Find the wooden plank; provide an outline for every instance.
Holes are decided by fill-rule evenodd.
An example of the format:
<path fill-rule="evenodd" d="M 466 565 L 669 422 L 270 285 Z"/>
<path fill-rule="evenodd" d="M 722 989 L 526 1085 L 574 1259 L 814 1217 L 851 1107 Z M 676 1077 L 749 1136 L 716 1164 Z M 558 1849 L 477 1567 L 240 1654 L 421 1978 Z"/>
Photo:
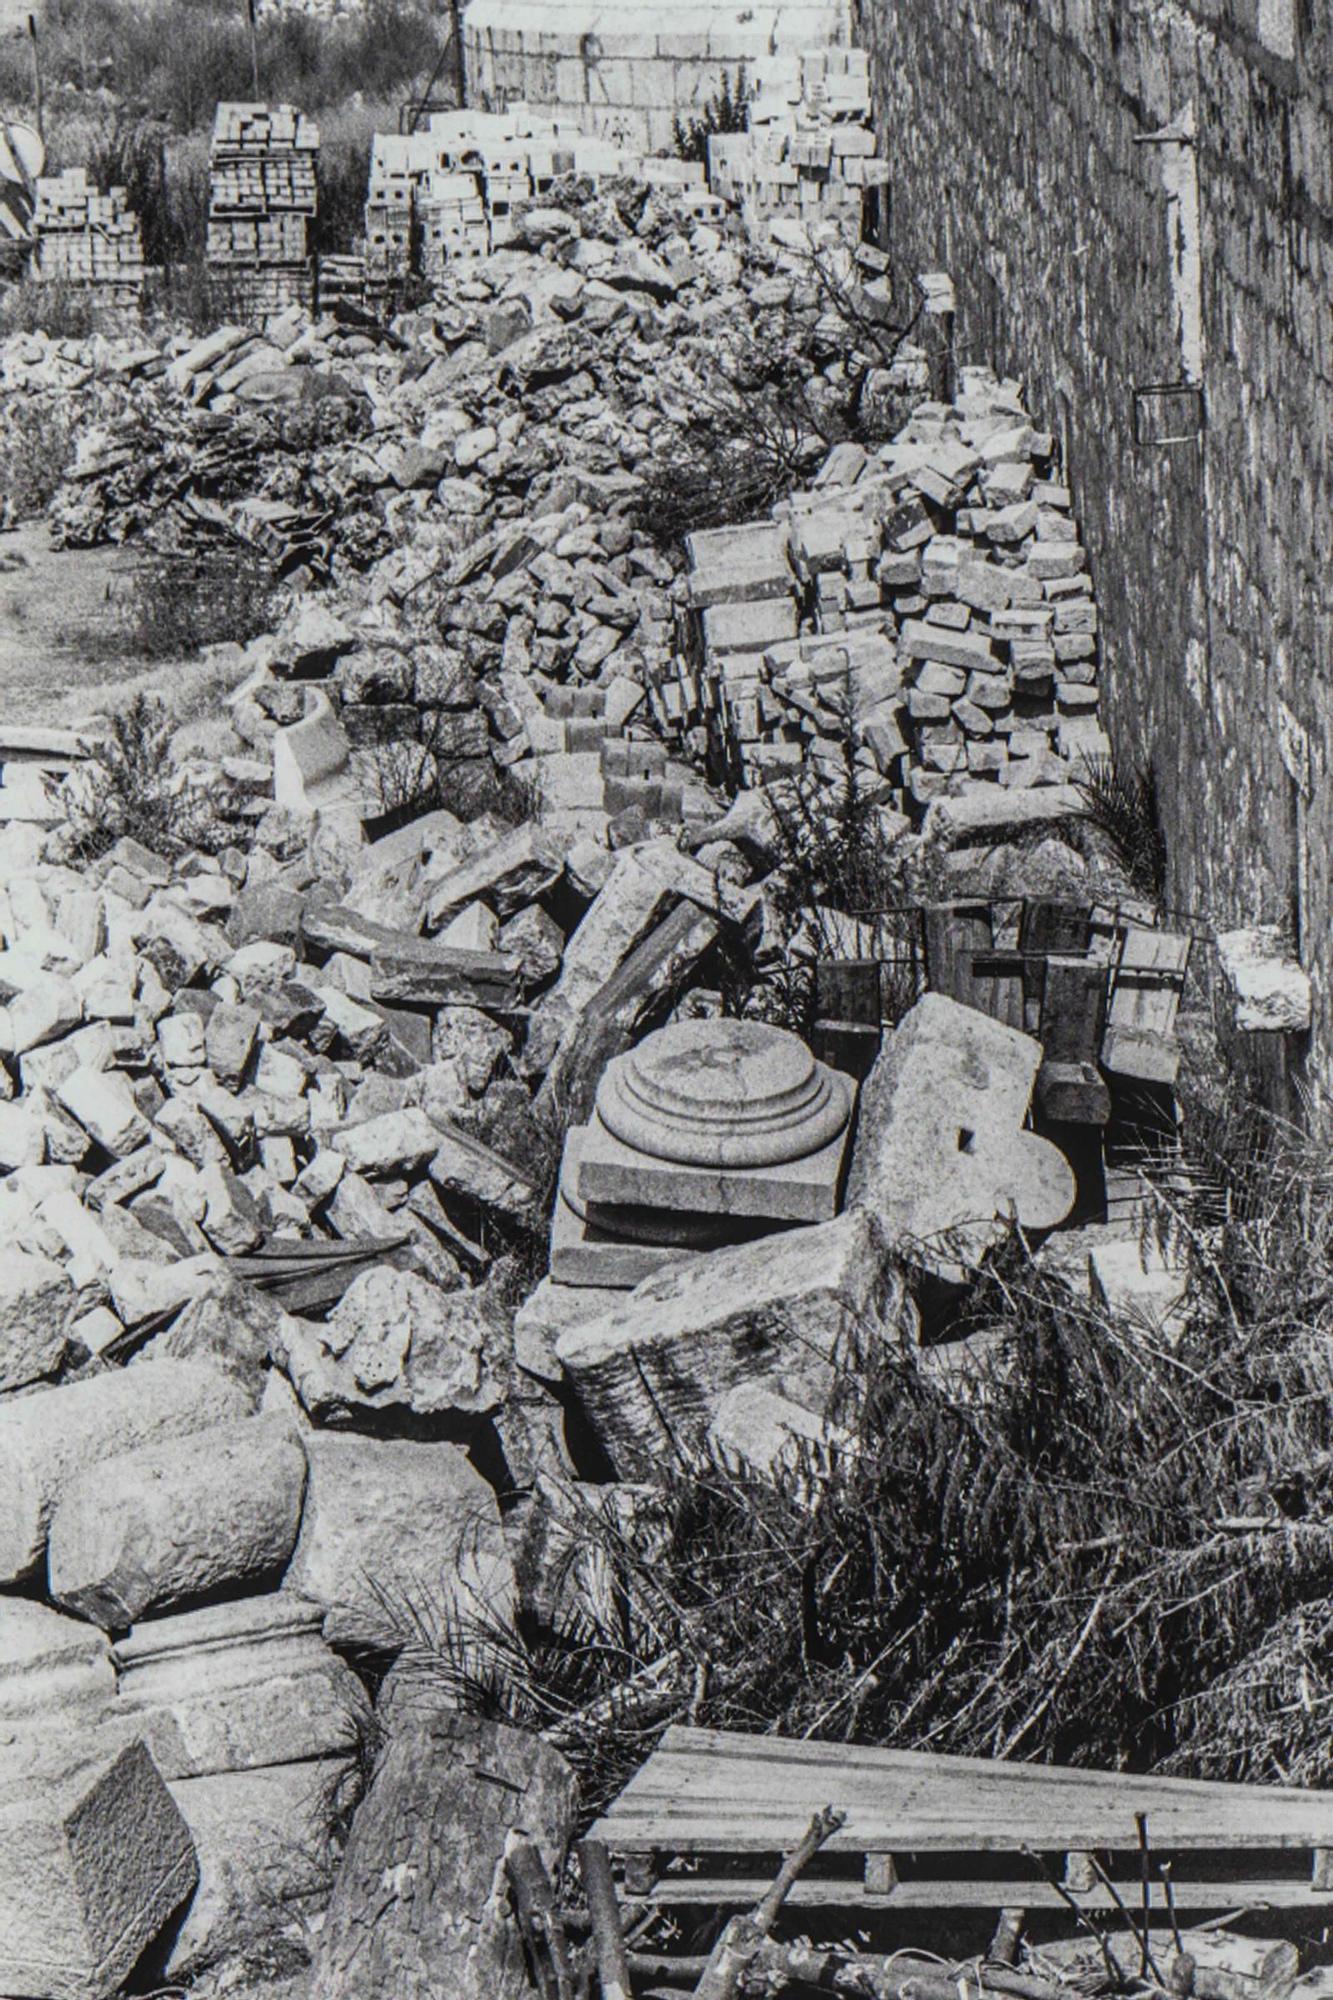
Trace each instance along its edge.
<path fill-rule="evenodd" d="M 1039 1033 L 1045 1057 L 1036 1084 L 1036 1102 L 1043 1115 L 1055 1122 L 1106 1125 L 1111 1113 L 1110 1093 L 1096 1066 L 1102 1038 L 1107 984 L 1106 968 L 1085 958 L 1054 954 L 1045 960 Z"/>
<path fill-rule="evenodd" d="M 787 1900 L 793 1905 L 905 1910 L 952 1908 L 996 1909 L 1016 1903 L 1028 1908 L 1068 1909 L 1053 1886 L 1031 1876 L 1012 1880 L 905 1880 L 886 1892 L 873 1893 L 855 1879 L 832 1880 L 806 1877 L 796 1882 Z M 1177 1909 L 1194 1911 L 1275 1908 L 1319 1908 L 1333 1903 L 1333 1892 L 1314 1891 L 1308 1882 L 1268 1878 L 1216 1882 L 1175 1882 Z M 662 1905 L 751 1906 L 759 1901 L 772 1883 L 772 1876 L 717 1876 L 671 1873 L 643 1890 L 624 1890 L 626 1903 L 647 1902 Z M 1078 1899 L 1090 1912 L 1114 1909 L 1114 1900 L 1102 1884 Z M 1116 1885 L 1125 1904 L 1133 1908 L 1138 1891 L 1138 1878 L 1126 1876 Z"/>
<path fill-rule="evenodd" d="M 832 1799 L 848 1816 L 846 1827 L 829 1843 L 830 1851 L 1010 1850 L 1032 1843 L 1055 1849 L 1114 1849 L 1130 1842 L 1134 1812 L 1149 1812 L 1159 1844 L 1176 1851 L 1333 1846 L 1333 1794 L 1032 1766 L 675 1729 L 612 1806 L 595 1835 L 621 1850 L 631 1846 L 739 1852 L 780 1848 L 799 1836 L 812 1811 Z"/>
<path fill-rule="evenodd" d="M 976 956 L 993 948 L 989 905 L 982 903 L 929 905 L 923 911 L 927 980 L 931 989 L 964 1004 L 988 1011 L 989 988 L 974 977 L 973 962 Z"/>
<path fill-rule="evenodd" d="M 1189 957 L 1189 936 L 1131 927 L 1125 933 L 1114 972 L 1102 1052 L 1103 1066 L 1114 1073 L 1143 1081 L 1173 1083 L 1179 1067 L 1179 1051 L 1175 1036 L 1175 1023 Z"/>

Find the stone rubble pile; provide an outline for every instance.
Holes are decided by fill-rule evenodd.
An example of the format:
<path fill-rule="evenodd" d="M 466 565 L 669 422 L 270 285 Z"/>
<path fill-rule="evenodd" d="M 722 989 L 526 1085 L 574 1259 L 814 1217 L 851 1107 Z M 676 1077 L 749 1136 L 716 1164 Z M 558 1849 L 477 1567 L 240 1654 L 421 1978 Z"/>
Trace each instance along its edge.
<path fill-rule="evenodd" d="M 625 1506 L 667 1454 L 715 1451 L 767 1478 L 838 1437 L 847 1386 L 874 1348 L 916 1344 L 915 1274 L 956 1281 L 1017 1223 L 1043 1234 L 1065 1219 L 1077 1191 L 1062 1152 L 1026 1127 L 1043 1053 L 1035 1038 L 936 993 L 918 1002 L 853 1078 L 765 1017 L 810 940 L 776 806 L 790 780 L 858 772 L 908 877 L 1005 806 L 1071 764 L 1074 722 L 1095 702 L 1095 609 L 1050 439 L 1035 433 L 1013 386 L 967 370 L 953 406 L 927 402 L 924 356 L 866 354 L 792 244 L 699 220 L 694 195 L 614 181 L 517 207 L 509 246 L 443 265 L 434 304 L 378 336 L 297 315 L 158 346 L 9 342 L 3 379 L 31 394 L 77 385 L 97 407 L 52 515 L 68 542 L 242 535 L 303 582 L 277 626 L 239 652 L 227 711 L 245 754 L 185 761 L 172 779 L 183 836 L 168 856 L 126 835 L 84 864 L 75 830 L 98 812 L 95 761 L 40 789 L 0 784 L 0 1578 L 12 1616 L 0 1616 L 0 1986 L 28 2000 L 105 2000 L 151 1943 L 166 1979 L 186 1978 L 273 1931 L 290 1943 L 325 1906 L 364 1742 L 391 1732 L 330 1913 L 329 1938 L 356 1937 L 349 1881 L 396 1881 L 381 1784 L 413 1695 L 397 1663 L 425 1622 L 455 1657 L 476 1625 L 567 1606 L 581 1507 Z M 723 350 L 778 345 L 832 407 L 864 375 L 918 407 L 892 445 L 812 447 L 813 480 L 769 520 L 692 535 L 686 560 L 641 514 L 647 472 L 681 445 Z M 68 1754 L 33 1809 L 30 1788 L 58 1739 Z M 848 286 L 879 272 L 829 247 Z M 100 1860 L 80 1837 L 90 1811 L 107 1830 Z"/>
<path fill-rule="evenodd" d="M 868 784 L 899 810 L 982 784 L 1016 788 L 1066 784 L 1109 745 L 1098 718 L 1097 611 L 1086 561 L 1050 434 L 1034 429 L 1017 385 L 976 367 L 963 369 L 953 404 L 922 402 L 894 443 L 869 451 L 856 443 L 834 447 L 812 487 L 782 502 L 773 520 L 691 536 L 690 598 L 696 620 L 693 660 L 680 675 L 670 714 L 678 729 L 708 728 L 728 766 L 749 784 L 783 769 L 844 768 L 847 740 Z"/>
<path fill-rule="evenodd" d="M 365 216 L 366 273 L 373 286 L 417 272 L 435 278 L 453 259 L 481 257 L 521 239 L 520 210 L 550 197 L 563 177 L 572 175 L 595 186 L 628 175 L 650 184 L 695 189 L 705 212 L 715 214 L 721 206 L 708 198 L 702 164 L 646 157 L 516 103 L 496 112 L 469 109 L 431 113 L 413 133 L 377 133 L 373 138 Z"/>
<path fill-rule="evenodd" d="M 619 180 L 601 187 L 563 182 L 565 206 L 529 206 L 515 221 L 522 239 L 489 259 L 446 266 L 433 308 L 399 316 L 384 332 L 283 313 L 263 330 L 226 325 L 204 339 L 84 350 L 97 386 L 72 470 L 51 511 L 57 533 L 73 546 L 133 537 L 175 546 L 217 533 L 220 512 L 231 526 L 239 506 L 326 516 L 333 573 L 347 576 L 377 560 L 396 541 L 421 565 L 433 544 L 452 554 L 482 521 L 522 517 L 557 490 L 602 512 L 632 513 L 645 467 L 671 447 L 695 413 L 720 351 L 774 329 L 774 315 L 806 300 L 790 331 L 815 376 L 828 369 L 830 394 L 841 395 L 843 347 L 817 345 L 820 307 L 812 287 L 779 274 L 779 252 L 748 243 L 734 220 L 721 227 L 693 220 L 687 192 Z M 5 346 L 4 379 L 35 391 L 64 386 L 73 357 L 17 336 Z"/>

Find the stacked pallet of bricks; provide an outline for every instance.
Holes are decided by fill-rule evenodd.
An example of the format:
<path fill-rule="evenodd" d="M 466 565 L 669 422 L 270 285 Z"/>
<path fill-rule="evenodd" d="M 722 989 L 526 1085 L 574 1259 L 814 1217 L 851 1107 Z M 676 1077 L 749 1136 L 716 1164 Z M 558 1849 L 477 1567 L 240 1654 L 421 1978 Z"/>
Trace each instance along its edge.
<path fill-rule="evenodd" d="M 217 108 L 210 158 L 210 206 L 207 233 L 207 260 L 216 277 L 226 282 L 238 308 L 264 316 L 293 306 L 313 308 L 315 277 L 309 230 L 317 209 L 316 161 L 319 141 L 315 125 L 294 107 L 222 102 Z"/>
<path fill-rule="evenodd" d="M 138 216 L 128 208 L 126 189 L 114 186 L 104 195 L 89 185 L 83 168 L 70 168 L 61 174 L 37 179 L 33 226 L 37 244 L 36 273 L 42 280 L 66 282 L 89 288 L 96 303 L 114 307 L 134 307 L 142 299 L 144 263 Z"/>
<path fill-rule="evenodd" d="M 777 218 L 808 224 L 836 221 L 859 233 L 864 191 L 888 184 L 888 162 L 879 157 L 870 121 L 868 58 L 864 50 L 827 49 L 801 55 L 768 57 L 753 64 L 754 93 L 747 105 L 747 131 L 712 135 L 708 143 L 708 179 L 713 191 L 740 206 L 749 226 L 760 234 Z"/>
<path fill-rule="evenodd" d="M 759 783 L 786 767 L 844 769 L 847 750 L 883 801 L 901 809 L 982 786 L 1025 788 L 1072 781 L 1108 744 L 1098 716 L 1097 609 L 1067 490 L 1056 474 L 1053 438 L 1033 428 L 1017 387 L 981 369 L 963 369 L 955 404 L 923 403 L 894 443 L 871 453 L 855 443 L 835 446 L 811 490 L 791 496 L 772 520 L 688 537 L 692 632 L 675 682 L 652 693 L 656 718 L 682 743 L 702 740 L 738 783 Z"/>
<path fill-rule="evenodd" d="M 432 114 L 422 130 L 408 134 L 377 134 L 373 141 L 365 220 L 367 279 L 374 286 L 416 273 L 436 277 L 448 263 L 462 257 L 482 257 L 514 240 L 516 212 L 526 204 L 546 198 L 560 177 L 574 173 L 594 180 L 640 169 L 639 157 L 516 104 L 497 114 L 469 109 Z M 712 205 L 700 168 L 679 162 L 655 162 L 666 178 L 690 181 L 706 209 Z"/>

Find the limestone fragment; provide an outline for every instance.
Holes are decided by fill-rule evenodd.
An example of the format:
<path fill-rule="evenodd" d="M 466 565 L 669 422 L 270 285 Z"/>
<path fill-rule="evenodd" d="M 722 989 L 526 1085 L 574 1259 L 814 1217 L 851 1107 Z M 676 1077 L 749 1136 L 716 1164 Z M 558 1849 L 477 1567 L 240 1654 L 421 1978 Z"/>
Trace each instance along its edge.
<path fill-rule="evenodd" d="M 106 1459 L 74 1479 L 62 1494 L 51 1524 L 48 1554 L 50 1595 L 65 1608 L 109 1630 L 128 1627 L 150 1610 L 158 1611 L 218 1592 L 252 1587 L 282 1570 L 296 1542 L 306 1470 L 305 1455 L 288 1422 L 255 1417 Z"/>
<path fill-rule="evenodd" d="M 564 1330 L 557 1340 L 557 1355 L 622 1477 L 648 1470 L 664 1450 L 700 1442 L 723 1395 L 740 1382 L 761 1382 L 819 1415 L 830 1410 L 840 1367 L 854 1365 L 859 1340 L 881 1336 L 888 1326 L 910 1331 L 914 1321 L 900 1281 L 888 1263 L 880 1230 L 868 1214 L 856 1210 L 827 1223 L 704 1254 L 667 1267 L 628 1293 L 616 1293 L 608 1310 Z"/>
<path fill-rule="evenodd" d="M 402 1643 L 415 1610 L 507 1619 L 513 1609 L 513 1572 L 494 1494 L 458 1445 L 380 1440 L 322 1431 L 306 1438 L 310 1477 L 300 1537 L 283 1585 L 325 1606 L 324 1636 L 337 1646 L 394 1648 Z M 402 1621 L 395 1628 L 394 1605 L 401 1607 Z"/>
<path fill-rule="evenodd" d="M 251 1414 L 258 1392 L 211 1368 L 196 1362 L 154 1360 L 0 1404 L 0 1583 L 14 1583 L 27 1576 L 44 1552 L 50 1519 L 65 1488 L 87 1467 L 140 1446 L 187 1435 Z"/>
<path fill-rule="evenodd" d="M 859 1127 L 847 1186 L 847 1201 L 872 1213 L 901 1252 L 942 1276 L 960 1278 L 1000 1241 L 1012 1220 L 1031 1230 L 1051 1229 L 1067 1215 L 1076 1196 L 1073 1175 L 1058 1148 L 1023 1128 L 1043 1051 L 1035 1039 L 942 995 L 931 993 L 919 1000 L 886 1042 L 862 1088 Z"/>
<path fill-rule="evenodd" d="M 35 1383 L 56 1373 L 65 1357 L 75 1302 L 74 1284 L 61 1266 L 45 1256 L 30 1255 L 21 1248 L 9 1247 L 0 1252 L 0 1393 Z"/>
<path fill-rule="evenodd" d="M 83 1754 L 65 1747 L 36 1758 L 26 1747 L 0 1753 L 0 1989 L 14 2000 L 109 2000 L 191 1890 L 198 1870 L 188 1829 L 142 1742 L 108 1755 Z"/>

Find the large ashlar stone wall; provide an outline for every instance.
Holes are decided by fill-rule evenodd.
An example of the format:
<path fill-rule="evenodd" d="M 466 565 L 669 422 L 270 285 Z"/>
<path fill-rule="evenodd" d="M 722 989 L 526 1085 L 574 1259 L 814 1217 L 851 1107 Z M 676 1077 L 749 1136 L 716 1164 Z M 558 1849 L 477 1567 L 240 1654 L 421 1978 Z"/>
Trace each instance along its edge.
<path fill-rule="evenodd" d="M 1322 0 L 862 0 L 852 34 L 869 47 L 882 148 L 892 162 L 892 236 L 909 269 L 948 268 L 959 286 L 962 358 L 995 361 L 1026 378 L 1032 410 L 1061 436 L 1101 604 L 1108 725 L 1122 753 L 1150 755 L 1159 776 L 1170 839 L 1173 901 L 1229 923 L 1291 920 L 1317 991 L 1311 1068 L 1333 1086 L 1333 97 L 1333 15 Z M 1133 391 L 1199 372 L 1207 413 L 1201 444 L 1136 445 Z"/>
<path fill-rule="evenodd" d="M 679 7 L 663 6 L 659 0 L 624 0 L 614 6 L 581 0 L 470 0 L 465 13 L 466 56 L 471 100 L 497 110 L 518 99 L 567 117 L 581 129 L 621 145 L 649 151 L 671 149 L 676 118 L 696 117 L 726 82 L 734 86 L 737 69 L 766 55 L 847 43 L 848 0 L 771 0 L 761 5 L 688 3 Z"/>

